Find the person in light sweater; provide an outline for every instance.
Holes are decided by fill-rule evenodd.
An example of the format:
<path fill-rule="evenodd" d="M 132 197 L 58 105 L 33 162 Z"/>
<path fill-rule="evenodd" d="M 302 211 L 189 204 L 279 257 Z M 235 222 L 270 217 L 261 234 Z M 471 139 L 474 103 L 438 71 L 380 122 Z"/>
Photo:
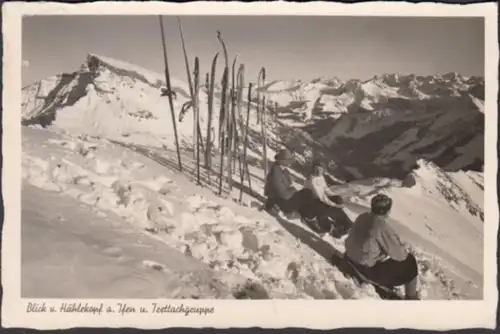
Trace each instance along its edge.
<path fill-rule="evenodd" d="M 314 197 L 323 203 L 329 206 L 338 208 L 342 208 L 343 206 L 341 202 L 338 198 L 335 193 L 328 185 L 325 178 L 325 169 L 324 165 L 321 161 L 317 160 L 313 162 L 312 172 L 306 180 L 304 186 L 312 191 Z M 337 199 L 334 203 L 333 199 Z"/>
<path fill-rule="evenodd" d="M 303 210 L 302 215 L 304 222 L 317 232 L 323 236 L 329 234 L 336 238 L 339 238 L 346 234 L 352 224 L 352 222 L 343 209 L 343 200 L 341 196 L 336 195 L 325 179 L 325 171 L 326 169 L 321 161 L 315 160 L 312 166 L 312 172 L 306 180 L 304 184 L 304 189 L 308 189 L 312 196 L 312 200 L 305 210 Z"/>
<path fill-rule="evenodd" d="M 360 272 L 368 278 L 388 288 L 404 285 L 406 299 L 419 299 L 417 288 L 418 266 L 415 257 L 407 250 L 397 234 L 387 221 L 393 203 L 391 198 L 383 194 L 378 194 L 371 199 L 371 212 L 362 213 L 355 221 L 348 234 L 345 244 L 345 255 L 349 261 L 355 265 Z"/>

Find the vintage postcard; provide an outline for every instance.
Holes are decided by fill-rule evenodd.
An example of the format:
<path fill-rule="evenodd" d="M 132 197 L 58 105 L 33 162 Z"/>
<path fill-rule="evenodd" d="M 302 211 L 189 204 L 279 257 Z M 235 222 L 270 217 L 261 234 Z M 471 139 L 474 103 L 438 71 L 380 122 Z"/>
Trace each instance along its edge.
<path fill-rule="evenodd" d="M 497 92 L 498 88 L 497 12 L 494 4 L 460 5 L 393 3 L 222 3 L 99 2 L 86 4 L 6 3 L 3 12 L 3 196 L 5 211 L 2 240 L 3 326 L 45 329 L 77 327 L 218 327 L 311 328 L 372 327 L 429 329 L 494 328 L 496 316 L 498 211 L 496 189 Z"/>

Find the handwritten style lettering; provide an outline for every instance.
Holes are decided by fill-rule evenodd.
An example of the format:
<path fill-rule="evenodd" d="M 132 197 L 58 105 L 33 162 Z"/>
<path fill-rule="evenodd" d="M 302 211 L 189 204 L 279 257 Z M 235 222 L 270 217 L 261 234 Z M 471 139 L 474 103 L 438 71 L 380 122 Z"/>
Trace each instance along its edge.
<path fill-rule="evenodd" d="M 135 313 L 136 311 L 134 307 L 131 307 L 126 304 L 124 304 L 118 303 L 119 308 L 118 313 L 121 313 L 119 314 L 123 315 L 127 313 Z"/>
<path fill-rule="evenodd" d="M 156 303 L 153 303 L 153 313 L 161 313 L 159 314 L 168 313 L 184 313 L 186 316 L 190 314 L 195 314 L 206 315 L 214 312 L 214 308 L 204 307 L 188 307 L 183 304 L 177 306 L 173 306 L 169 304 L 164 305 L 160 305 Z"/>
<path fill-rule="evenodd" d="M 128 314 L 135 313 L 148 314 L 151 310 L 143 306 L 137 307 L 124 303 L 118 303 L 114 305 L 115 307 L 110 306 L 103 303 L 95 304 L 83 302 L 64 302 L 58 306 L 54 305 L 47 305 L 45 302 L 41 303 L 28 302 L 26 309 L 27 313 L 43 313 L 47 312 L 52 313 L 56 312 L 65 313 L 88 313 L 94 315 L 101 315 L 104 313 L 117 313 L 123 316 Z M 166 304 L 152 303 L 152 309 L 152 313 L 157 314 L 176 313 L 180 313 L 186 316 L 191 315 L 206 315 L 215 313 L 214 307 L 195 307 L 182 304 Z"/>
<path fill-rule="evenodd" d="M 47 308 L 45 302 L 41 304 L 37 303 L 33 303 L 29 302 L 27 306 L 27 310 L 25 310 L 29 313 L 42 313 L 47 312 Z"/>
<path fill-rule="evenodd" d="M 77 313 L 91 313 L 94 315 L 100 315 L 102 314 L 104 306 L 102 302 L 98 307 L 96 306 L 89 305 L 88 303 L 83 303 L 79 302 L 81 303 L 63 303 L 60 308 L 60 312 Z"/>

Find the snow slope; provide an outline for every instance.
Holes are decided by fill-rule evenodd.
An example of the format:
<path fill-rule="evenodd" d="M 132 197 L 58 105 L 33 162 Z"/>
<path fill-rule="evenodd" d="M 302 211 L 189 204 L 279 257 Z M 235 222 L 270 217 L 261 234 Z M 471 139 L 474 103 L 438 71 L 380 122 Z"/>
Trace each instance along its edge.
<path fill-rule="evenodd" d="M 63 194 L 59 212 L 67 216 L 72 212 L 75 200 L 83 205 L 79 223 L 67 218 L 66 232 L 80 227 L 88 235 L 110 233 L 110 238 L 97 247 L 97 251 L 111 247 L 120 240 L 130 240 L 118 230 L 122 229 L 153 249 L 148 255 L 140 252 L 141 247 L 130 247 L 124 255 L 137 259 L 131 265 L 154 285 L 158 274 L 166 275 L 193 259 L 195 268 L 209 268 L 205 280 L 199 286 L 218 284 L 215 291 L 197 294 L 204 299 L 219 293 L 220 298 L 331 298 L 337 299 L 377 298 L 372 288 L 356 286 L 331 259 L 343 251 L 343 240 L 321 239 L 298 222 L 276 219 L 256 209 L 261 206 L 264 175 L 263 170 L 261 125 L 257 123 L 254 106 L 251 111 L 248 164 L 252 178 L 252 186 L 243 185 L 245 196 L 242 204 L 237 203 L 240 176 L 237 168 L 233 177 L 235 188 L 221 197 L 215 196 L 216 186 L 214 176 L 220 157 L 213 151 L 213 171 L 201 170 L 201 187 L 195 185 L 196 172 L 190 151 L 193 125 L 190 113 L 177 125 L 183 144 L 182 157 L 184 172 L 178 174 L 170 115 L 166 98 L 160 95 L 163 83 L 160 75 L 123 62 L 90 54 L 89 60 L 98 60 L 98 69 L 90 69 L 86 63 L 76 72 L 52 77 L 23 88 L 23 130 L 23 182 L 46 191 Z M 433 124 L 435 133 L 443 134 L 452 123 L 451 141 L 466 121 L 473 122 L 473 116 L 462 123 L 451 115 L 448 109 L 427 114 L 375 110 L 352 129 L 343 125 L 348 115 L 367 115 L 349 111 L 329 129 L 360 143 L 369 139 L 383 147 L 373 159 L 381 167 L 374 169 L 365 164 L 371 156 L 361 160 L 352 157 L 352 151 L 330 151 L 307 130 L 291 127 L 289 121 L 267 117 L 268 159 L 281 147 L 286 146 L 296 150 L 297 163 L 293 166 L 294 181 L 300 186 L 309 161 L 317 153 L 328 159 L 341 157 L 343 170 L 333 167 L 331 173 L 355 175 L 358 180 L 338 187 L 338 191 L 358 204 L 348 205 L 347 211 L 351 218 L 366 210 L 370 196 L 376 191 L 387 191 L 395 200 L 392 224 L 398 229 L 414 250 L 423 274 L 420 279 L 424 297 L 430 299 L 482 299 L 483 180 L 480 172 L 444 172 L 439 164 L 409 158 L 403 149 L 414 140 L 422 129 L 410 127 L 427 121 Z M 305 91 L 314 92 L 318 86 L 338 95 L 336 88 L 361 91 L 357 96 L 340 93 L 367 106 L 385 101 L 381 94 L 402 94 L 395 87 L 408 79 L 386 75 L 383 84 L 363 83 L 355 80 L 342 84 L 337 80 L 318 79 L 310 83 L 296 83 Z M 374 126 L 408 122 L 403 141 L 370 136 Z M 468 155 L 481 140 L 476 139 L 475 144 L 464 143 L 452 161 L 458 169 L 471 159 Z M 446 107 L 463 105 L 451 98 L 456 92 L 443 89 L 430 103 Z M 177 112 L 188 99 L 186 84 L 173 79 L 173 89 L 177 94 L 174 104 Z M 45 220 L 53 227 L 57 219 L 31 212 L 23 222 L 27 227 Z M 416 185 L 406 188 L 393 178 L 412 170 Z M 97 256 L 89 240 L 82 237 L 78 252 L 92 258 Z M 269 91 L 295 90 L 296 86 L 275 81 L 264 88 Z M 202 129 L 206 129 L 206 93 L 200 91 Z M 157 253 L 168 252 L 177 260 L 166 264 Z M 53 255 L 63 251 L 65 243 L 53 241 Z M 30 200 L 35 190 L 27 185 L 22 199 Z M 395 165 L 399 160 L 405 166 L 384 171 L 384 164 Z M 437 150 L 445 150 L 446 141 L 434 141 Z M 422 84 L 418 91 L 430 94 L 428 87 Z M 164 295 L 179 293 L 166 289 L 157 293 Z M 453 77 L 440 79 L 446 87 L 448 80 L 459 80 Z M 99 294 L 99 288 L 93 292 L 89 282 L 88 294 Z M 35 279 L 32 273 L 26 280 L 32 284 Z M 387 132 L 387 127 L 380 127 L 378 134 Z M 112 225 L 116 225 L 112 233 L 105 229 Z M 47 195 L 47 207 L 54 206 Z M 480 106 L 479 99 L 468 105 Z M 23 265 L 29 269 L 33 264 L 28 261 Z M 392 178 L 366 178 L 388 175 Z M 219 119 L 214 115 L 214 129 Z M 125 269 L 115 262 L 112 266 L 118 268 Z M 423 83 L 437 79 L 431 76 Z M 44 261 L 51 265 L 50 255 Z M 51 289 L 47 294 L 59 294 Z M 119 289 L 114 294 L 125 293 Z M 124 225 L 117 229 L 116 223 Z"/>
<path fill-rule="evenodd" d="M 232 294 L 227 282 L 239 282 L 230 277 L 219 275 L 206 265 L 187 256 L 165 244 L 142 235 L 109 212 L 97 214 L 87 205 L 70 197 L 25 183 L 22 190 L 22 247 L 21 260 L 22 266 L 21 297 L 28 298 L 199 298 L 231 298 Z"/>
<path fill-rule="evenodd" d="M 125 270 L 122 258 L 135 257 L 133 268 L 139 271 L 132 279 L 145 280 L 147 286 L 156 284 L 159 267 L 161 272 L 176 272 L 195 259 L 205 264 L 194 265 L 195 271 L 208 266 L 213 272 L 207 271 L 205 282 L 199 283 L 201 291 L 211 291 L 194 293 L 199 298 L 270 298 L 328 298 L 339 299 L 378 298 L 371 287 L 360 288 L 338 268 L 329 263 L 328 259 L 343 251 L 343 240 L 321 239 L 299 223 L 276 219 L 256 210 L 256 198 L 246 193 L 243 206 L 231 200 L 215 197 L 210 185 L 196 186 L 192 177 L 194 173 L 194 161 L 187 165 L 187 174 L 179 174 L 175 169 L 175 152 L 150 148 L 147 155 L 130 149 L 127 144 L 122 145 L 101 139 L 63 134 L 29 127 L 23 129 L 23 182 L 58 195 L 38 197 L 38 210 L 35 205 L 29 210 L 42 211 L 48 207 L 58 207 L 63 221 L 53 222 L 53 216 L 46 220 L 52 227 L 50 231 L 61 229 L 81 238 L 88 248 L 77 250 L 80 261 L 91 266 L 96 248 L 107 257 L 109 272 L 105 272 L 99 284 L 113 284 L 113 272 Z M 455 252 L 458 241 L 454 234 L 449 237 L 451 248 L 442 254 L 440 244 L 419 229 L 418 233 L 403 233 L 416 248 L 416 253 L 424 272 L 421 278 L 422 294 L 428 299 L 470 299 L 481 298 L 481 268 L 477 267 L 481 254 L 477 254 L 478 244 L 467 246 L 476 251 L 467 254 L 466 258 Z M 63 242 L 52 241 L 47 249 L 52 249 L 52 256 L 38 257 L 34 268 L 34 261 L 24 261 L 23 268 L 27 273 L 24 279 L 27 287 L 34 285 L 37 279 L 33 273 L 44 269 L 44 275 L 52 275 L 45 269 L 62 252 L 66 254 Z M 85 290 L 75 290 L 90 297 L 104 293 L 101 285 L 92 290 L 96 278 L 77 260 L 78 274 L 85 278 Z M 450 210 L 429 211 L 428 225 L 436 229 L 442 222 L 437 219 L 448 214 Z M 36 233 L 24 233 L 22 245 L 32 245 L 38 235 L 50 232 L 41 229 Z M 423 208 L 429 199 L 414 196 L 407 199 L 394 194 L 398 199 L 414 206 L 417 200 Z M 39 219 L 32 219 L 33 213 L 23 219 L 23 229 L 29 230 L 32 224 L 43 224 Z M 139 296 L 151 296 L 151 291 L 138 285 L 136 290 L 129 292 Z M 461 215 L 454 216 L 458 236 L 465 226 Z M 105 293 L 120 296 L 129 293 L 123 291 L 127 285 L 125 280 L 122 287 Z M 353 206 L 347 211 L 353 219 L 364 207 Z M 69 199 L 78 201 L 84 214 L 76 213 Z M 61 295 L 61 290 L 53 288 L 36 294 Z M 420 221 L 420 217 L 404 217 L 410 227 Z M 253 186 L 260 193 L 263 184 L 255 176 Z M 213 290 L 205 287 L 214 281 L 224 286 Z M 26 186 L 22 199 L 31 197 L 32 189 Z M 155 289 L 155 293 L 171 296 L 175 292 Z M 129 246 L 127 251 L 117 251 L 125 244 Z M 150 250 L 146 255 L 141 251 L 142 245 Z M 172 248 L 156 245 L 158 241 Z M 474 261 L 478 262 L 472 269 L 468 267 Z M 26 288 L 27 295 L 36 293 Z M 165 252 L 174 254 L 165 259 Z M 110 223 L 115 229 L 108 233 Z M 358 196 L 354 189 L 350 196 Z M 54 271 L 65 278 L 64 273 Z"/>
<path fill-rule="evenodd" d="M 232 201 L 215 198 L 210 190 L 197 187 L 184 176 L 117 144 L 112 144 L 96 139 L 81 139 L 26 127 L 23 131 L 23 181 L 39 188 L 78 200 L 95 217 L 116 217 L 115 222 L 123 232 L 127 231 L 134 236 L 147 235 L 151 240 L 142 239 L 142 244 L 148 245 L 157 239 L 189 257 L 198 259 L 216 271 L 241 276 L 264 287 L 270 298 L 349 298 L 371 292 L 355 291 L 353 284 L 315 252 L 299 241 L 267 215 L 250 208 L 241 207 Z M 102 218 L 78 220 L 78 224 L 64 227 L 74 233 L 74 229 L 85 230 L 87 235 L 100 234 Z M 170 265 L 156 255 L 142 258 L 147 263 L 153 261 L 170 271 Z M 101 241 L 107 243 L 100 248 L 114 247 L 119 238 L 113 237 Z M 37 266 L 49 265 L 52 257 L 37 260 Z M 302 273 L 295 283 L 290 277 L 299 268 Z M 37 278 L 29 275 L 27 284 L 36 284 Z M 23 225 L 29 227 L 34 221 L 23 218 Z M 83 259 L 91 256 L 88 250 L 80 252 Z M 66 219 L 73 214 L 71 205 L 66 210 Z M 58 243 L 52 243 L 50 247 L 62 252 Z M 28 246 L 33 241 L 29 237 L 22 242 Z M 99 293 L 88 289 L 89 297 Z M 30 188 L 26 189 L 22 196 L 29 196 Z M 43 207 L 53 205 L 43 199 Z M 153 268 L 148 275 L 156 274 Z M 46 293 L 61 293 L 53 290 Z M 27 273 L 33 272 L 28 266 Z M 125 292 L 113 290 L 118 294 Z M 297 250 L 291 255 L 291 249 Z M 155 252 L 163 252 L 157 248 Z"/>

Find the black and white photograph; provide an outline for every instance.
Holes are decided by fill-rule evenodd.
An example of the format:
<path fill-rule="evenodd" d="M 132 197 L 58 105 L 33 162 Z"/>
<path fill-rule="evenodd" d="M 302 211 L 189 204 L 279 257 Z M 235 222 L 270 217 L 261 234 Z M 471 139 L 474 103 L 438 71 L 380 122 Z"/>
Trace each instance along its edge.
<path fill-rule="evenodd" d="M 19 52 L 11 51 L 18 67 L 3 74 L 18 73 L 10 110 L 4 107 L 4 147 L 11 145 L 13 166 L 5 170 L 3 183 L 14 182 L 18 211 L 9 222 L 7 201 L 3 240 L 11 230 L 18 249 L 18 298 L 28 301 L 21 309 L 40 317 L 52 299 L 58 315 L 106 313 L 107 300 L 147 300 L 145 313 L 191 313 L 201 315 L 215 311 L 209 302 L 233 300 L 232 309 L 248 300 L 273 301 L 324 301 L 316 307 L 334 312 L 340 300 L 380 301 L 380 308 L 420 304 L 424 309 L 429 301 L 457 301 L 496 302 L 496 239 L 498 219 L 496 203 L 496 82 L 489 86 L 487 65 L 492 66 L 495 81 L 498 58 L 488 61 L 488 43 L 496 43 L 496 35 L 487 36 L 487 5 L 468 15 L 464 6 L 460 15 L 356 15 L 355 11 L 319 15 L 245 14 L 247 7 L 236 14 L 210 13 L 179 11 L 122 12 L 110 2 L 108 12 L 69 11 L 17 17 Z M 141 308 L 119 301 L 113 312 L 125 316 Z M 3 257 L 16 255 L 4 246 Z"/>

